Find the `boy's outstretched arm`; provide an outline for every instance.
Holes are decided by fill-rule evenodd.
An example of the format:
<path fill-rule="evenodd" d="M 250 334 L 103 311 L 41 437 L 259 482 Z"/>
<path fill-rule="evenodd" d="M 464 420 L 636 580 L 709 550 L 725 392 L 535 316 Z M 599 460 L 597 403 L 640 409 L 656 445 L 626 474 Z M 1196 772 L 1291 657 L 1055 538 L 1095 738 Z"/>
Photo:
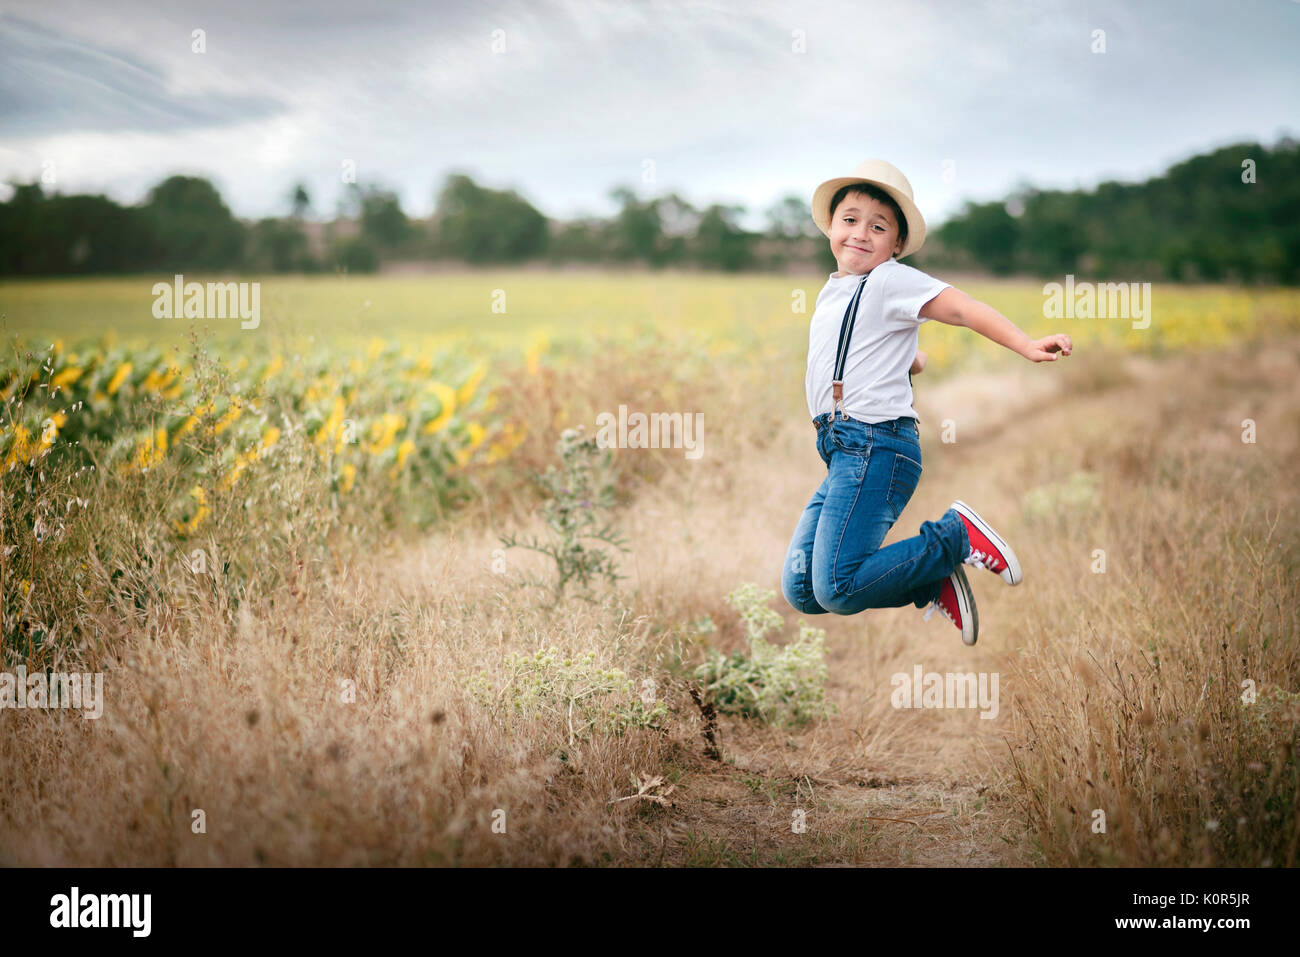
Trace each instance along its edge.
<path fill-rule="evenodd" d="M 948 287 L 926 303 L 918 313 L 922 317 L 968 328 L 1034 362 L 1053 361 L 1072 352 L 1072 341 L 1067 334 L 1054 334 L 1034 341 L 998 311 L 952 287 Z"/>

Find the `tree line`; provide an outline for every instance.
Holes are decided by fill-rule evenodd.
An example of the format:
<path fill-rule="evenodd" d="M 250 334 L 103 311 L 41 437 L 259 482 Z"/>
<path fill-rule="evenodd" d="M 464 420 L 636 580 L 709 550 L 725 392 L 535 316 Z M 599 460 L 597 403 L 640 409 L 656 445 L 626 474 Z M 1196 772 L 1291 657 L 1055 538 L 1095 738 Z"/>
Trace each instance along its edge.
<path fill-rule="evenodd" d="M 461 172 L 446 177 L 427 222 L 407 217 L 395 193 L 378 185 L 349 185 L 333 221 L 310 221 L 311 197 L 301 184 L 286 196 L 286 215 L 247 222 L 235 217 L 210 180 L 174 175 L 155 186 L 142 203 L 125 207 L 103 196 L 47 194 L 39 182 L 12 184 L 13 195 L 0 206 L 0 275 L 73 275 L 195 270 L 277 272 L 372 272 L 387 262 L 448 261 L 479 265 L 531 262 L 686 268 L 730 272 L 836 268 L 828 243 L 812 223 L 806 198 L 789 195 L 764 211 L 764 230 L 743 229 L 744 206 L 715 204 L 699 210 L 675 193 L 645 200 L 625 185 L 610 191 L 619 211 L 613 217 L 552 221 L 516 192 L 489 189 Z M 1144 183 L 1106 182 L 1091 190 L 1042 190 L 1023 185 L 1002 201 L 967 204 L 957 215 L 931 230 L 924 250 L 906 261 L 923 269 L 960 269 L 1048 277 L 1074 273 L 1096 278 L 1295 283 L 1300 279 L 1300 146 L 1284 137 L 1272 149 L 1257 143 L 1238 144 L 1188 159 Z"/>

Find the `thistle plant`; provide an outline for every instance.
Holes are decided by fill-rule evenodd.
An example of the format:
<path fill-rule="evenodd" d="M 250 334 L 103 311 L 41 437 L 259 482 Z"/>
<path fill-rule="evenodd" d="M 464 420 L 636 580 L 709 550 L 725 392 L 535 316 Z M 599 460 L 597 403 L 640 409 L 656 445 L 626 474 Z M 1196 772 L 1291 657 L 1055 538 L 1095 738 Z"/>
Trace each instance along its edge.
<path fill-rule="evenodd" d="M 624 577 L 615 571 L 615 556 L 600 548 L 584 546 L 583 540 L 604 542 L 626 552 L 621 535 L 607 521 L 603 523 L 598 513 L 614 506 L 614 486 L 609 474 L 610 452 L 599 448 L 595 438 L 584 434 L 584 426 L 564 430 L 556 446 L 562 468 L 549 467 L 545 474 L 533 477 L 548 494 L 541 513 L 551 533 L 551 541 L 543 542 L 534 537 L 523 543 L 513 535 L 499 537 L 506 547 L 523 547 L 551 556 L 556 566 L 556 580 L 551 587 L 557 604 L 571 582 L 580 585 L 579 597 L 592 602 L 591 582 L 602 577 L 612 585 Z M 546 586 L 541 580 L 525 579 L 531 583 Z"/>
<path fill-rule="evenodd" d="M 731 593 L 726 599 L 739 613 L 750 643 L 750 654 L 735 652 L 729 655 L 714 651 L 707 661 L 695 669 L 694 675 L 703 685 L 704 693 L 719 712 L 757 718 L 774 725 L 800 724 L 833 712 L 833 704 L 825 700 L 824 685 L 827 673 L 824 655 L 824 631 L 801 622 L 797 639 L 783 647 L 765 641 L 764 635 L 784 624 L 781 616 L 766 605 L 775 594 L 748 582 Z"/>

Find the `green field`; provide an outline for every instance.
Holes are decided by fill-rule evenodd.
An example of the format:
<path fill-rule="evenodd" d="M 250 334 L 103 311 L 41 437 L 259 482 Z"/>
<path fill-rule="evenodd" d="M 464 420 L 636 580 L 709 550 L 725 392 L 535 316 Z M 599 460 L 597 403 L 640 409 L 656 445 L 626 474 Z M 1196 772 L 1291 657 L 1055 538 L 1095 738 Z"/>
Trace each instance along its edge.
<path fill-rule="evenodd" d="M 328 344 L 353 347 L 379 337 L 412 350 L 429 341 L 457 340 L 489 350 L 522 351 L 540 335 L 553 340 L 627 337 L 642 329 L 701 338 L 715 351 L 780 353 L 805 347 L 809 320 L 823 276 L 727 276 L 678 273 L 546 273 L 520 269 L 407 276 L 248 277 L 261 283 L 260 325 L 241 331 L 237 319 L 190 320 L 153 318 L 153 285 L 169 276 L 0 282 L 0 334 L 38 346 L 59 339 L 69 346 L 84 341 L 166 349 L 185 345 L 192 326 L 224 354 L 254 357 L 268 350 L 296 350 Z M 1067 331 L 1080 346 L 1097 345 L 1156 355 L 1190 346 L 1216 346 L 1300 327 L 1300 292 L 1292 289 L 1245 289 L 1158 285 L 1152 288 L 1152 320 L 1148 329 L 1133 328 L 1128 319 L 1045 318 L 1043 284 L 1030 280 L 958 280 L 953 285 L 994 306 L 1033 337 Z M 940 371 L 975 356 L 994 357 L 1001 347 L 934 322 L 921 327 L 921 347 L 930 354 L 930 371 Z M 190 274 L 186 281 L 219 280 L 223 277 Z"/>
<path fill-rule="evenodd" d="M 218 339 L 240 348 L 270 337 L 343 341 L 378 337 L 399 339 L 408 344 L 424 337 L 469 337 L 477 342 L 509 345 L 537 332 L 583 336 L 624 332 L 646 325 L 752 336 L 758 327 L 799 327 L 799 315 L 791 311 L 792 297 L 799 288 L 810 301 L 820 288 L 816 281 L 776 277 L 748 278 L 629 274 L 574 275 L 503 271 L 393 277 L 248 277 L 261 283 L 261 324 L 257 329 L 239 330 L 237 320 L 156 319 L 152 314 L 153 284 L 169 277 L 155 277 L 7 282 L 0 285 L 0 305 L 5 333 L 33 340 L 53 337 L 73 341 L 96 338 L 111 332 L 129 344 L 161 346 L 183 337 L 189 325 L 206 326 Z M 222 279 L 191 274 L 187 282 Z"/>

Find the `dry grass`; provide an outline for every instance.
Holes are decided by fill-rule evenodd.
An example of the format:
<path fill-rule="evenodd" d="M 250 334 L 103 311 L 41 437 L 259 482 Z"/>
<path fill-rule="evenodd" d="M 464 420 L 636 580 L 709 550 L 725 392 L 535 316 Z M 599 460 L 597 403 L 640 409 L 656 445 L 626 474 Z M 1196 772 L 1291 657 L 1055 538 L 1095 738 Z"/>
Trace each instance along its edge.
<path fill-rule="evenodd" d="M 965 649 L 949 623 L 904 607 L 811 622 L 826 629 L 833 718 L 793 731 L 722 718 L 723 761 L 704 757 L 699 717 L 680 676 L 704 644 L 686 623 L 710 614 L 720 629 L 707 640 L 727 650 L 743 646 L 742 630 L 722 598 L 743 580 L 776 590 L 781 559 L 801 508 L 824 473 L 805 414 L 792 408 L 776 430 L 738 414 L 750 398 L 734 380 L 709 409 L 706 458 L 693 464 L 666 450 L 617 518 L 632 546 L 623 569 L 632 579 L 602 606 L 575 601 L 549 616 L 492 570 L 498 533 L 541 531 L 524 498 L 495 499 L 429 538 L 326 564 L 308 562 L 232 614 L 196 586 L 182 605 L 155 603 L 113 627 L 113 646 L 85 664 L 105 670 L 105 716 L 96 722 L 57 712 L 3 712 L 0 757 L 8 780 L 0 796 L 0 856 L 6 864 L 474 864 L 1294 864 L 1297 844 L 1296 707 L 1273 692 L 1300 690 L 1294 476 L 1299 457 L 1300 343 L 1285 340 L 1264 351 L 1197 355 L 1114 368 L 1077 353 L 1068 369 L 1022 365 L 1023 391 L 980 378 L 918 384 L 926 475 L 889 540 L 910 535 L 958 496 L 982 510 L 1017 547 L 1027 578 L 1014 590 L 972 569 L 982 625 L 979 645 Z M 550 647 L 655 681 L 672 714 L 668 729 L 571 742 L 564 720 L 486 708 L 465 685 L 482 668 L 494 688 L 506 683 L 505 655 Z M 919 664 L 929 671 L 996 671 L 1002 675 L 1000 717 L 983 721 L 975 711 L 894 710 L 889 676 Z M 1097 475 L 1098 501 L 1034 512 L 1025 494 L 1084 472 Z M 632 777 L 664 776 L 672 806 L 636 799 Z M 941 419 L 957 420 L 958 442 L 938 441 Z M 1262 692 L 1253 707 L 1239 703 L 1245 677 Z M 1242 444 L 1240 421 L 1254 418 L 1259 441 Z M 1106 811 L 1106 833 L 1092 833 L 1092 809 Z M 341 701 L 342 681 L 355 681 L 356 703 Z M 206 812 L 206 834 L 192 833 L 194 810 Z M 1096 548 L 1106 550 L 1106 572 L 1091 571 Z M 510 552 L 511 568 L 545 566 Z M 801 809 L 807 830 L 790 827 Z"/>
<path fill-rule="evenodd" d="M 1034 585 L 1033 602 L 1014 634 L 1018 652 L 1012 675 L 1016 697 L 1013 744 L 1018 798 L 1047 864 L 1295 866 L 1300 837 L 1300 789 L 1295 750 L 1300 721 L 1300 610 L 1300 535 L 1293 521 L 1300 450 L 1300 356 L 1293 341 L 1262 352 L 1207 354 L 1144 370 L 1141 378 L 1107 396 L 1104 408 L 1073 450 L 1045 442 L 1053 471 L 1088 468 L 1101 478 L 1098 506 L 1069 520 L 1037 525 L 1034 567 L 1075 570 Z M 1047 435 L 1070 425 L 1063 409 L 1036 416 L 1033 425 Z M 1040 481 L 1043 458 L 1022 453 L 1010 463 Z M 1107 551 L 1104 575 L 1092 572 L 1094 547 Z M 1257 442 L 1242 443 L 1242 420 L 1256 422 Z M 1105 813 L 1105 833 L 1093 829 L 1097 810 Z M 1258 698 L 1245 702 L 1247 681 L 1252 682 Z"/>

